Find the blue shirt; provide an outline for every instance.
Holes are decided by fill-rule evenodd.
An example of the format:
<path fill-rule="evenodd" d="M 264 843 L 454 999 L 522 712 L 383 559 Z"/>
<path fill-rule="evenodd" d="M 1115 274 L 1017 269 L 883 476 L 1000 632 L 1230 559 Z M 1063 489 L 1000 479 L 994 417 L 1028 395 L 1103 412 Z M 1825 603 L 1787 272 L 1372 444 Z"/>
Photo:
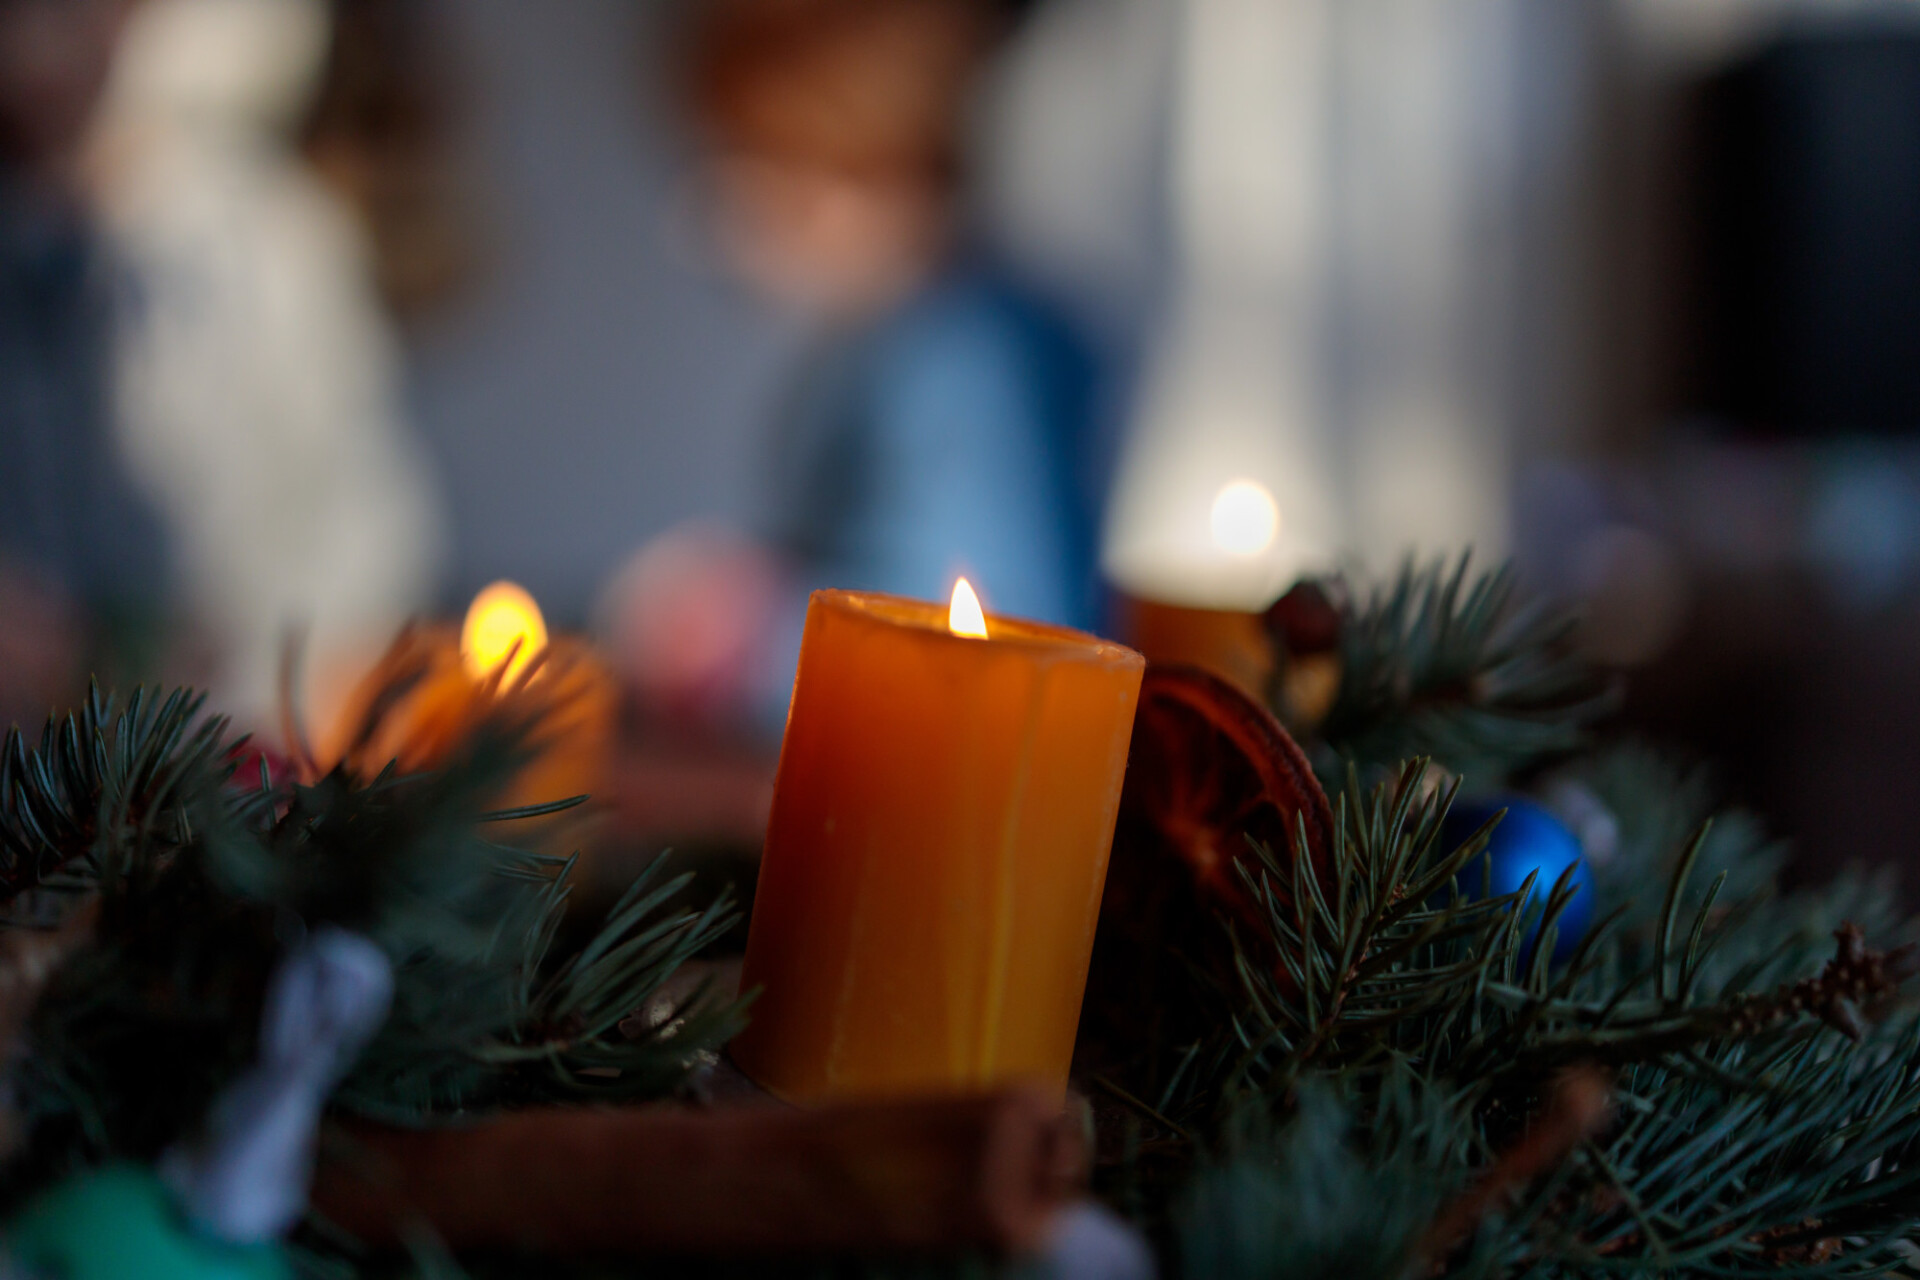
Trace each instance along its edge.
<path fill-rule="evenodd" d="M 834 586 L 943 600 L 958 574 L 970 577 L 988 610 L 1084 628 L 1095 619 L 1095 495 L 1087 477 L 1094 362 L 1048 307 L 978 264 L 953 270 L 864 333 L 848 335 L 813 366 L 773 452 L 775 469 L 768 534 L 803 566 L 808 588 Z"/>

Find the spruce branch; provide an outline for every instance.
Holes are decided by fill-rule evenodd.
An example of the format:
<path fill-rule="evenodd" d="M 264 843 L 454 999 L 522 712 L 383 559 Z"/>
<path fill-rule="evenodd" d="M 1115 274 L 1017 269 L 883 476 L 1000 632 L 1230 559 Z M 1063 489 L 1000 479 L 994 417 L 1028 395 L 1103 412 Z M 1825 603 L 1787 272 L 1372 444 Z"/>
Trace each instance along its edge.
<path fill-rule="evenodd" d="M 1400 1277 L 1441 1207 L 1461 1190 L 1466 1170 L 1482 1162 L 1484 1152 L 1456 1100 L 1402 1063 L 1383 1072 L 1374 1091 L 1357 1090 L 1355 1080 L 1335 1073 L 1302 1077 L 1291 1109 L 1280 1116 L 1259 1106 L 1240 1106 L 1227 1119 L 1219 1150 L 1207 1156 L 1175 1208 L 1174 1227 L 1181 1275 L 1237 1280 L 1347 1280 L 1351 1277 Z"/>
<path fill-rule="evenodd" d="M 1542 905 L 1528 906 L 1534 881 L 1512 894 L 1469 897 L 1457 882 L 1483 854 L 1497 817 L 1453 849 L 1441 846 L 1441 825 L 1459 782 L 1442 791 L 1428 787 L 1426 762 L 1415 761 L 1394 780 L 1362 792 L 1355 771 L 1337 803 L 1331 874 L 1322 879 L 1302 872 L 1307 860 L 1255 845 L 1256 863 L 1241 870 L 1250 897 L 1263 911 L 1263 934 L 1253 940 L 1231 926 L 1240 985 L 1228 1043 L 1213 1054 L 1226 1071 L 1200 1077 L 1208 1086 L 1281 1088 L 1303 1068 L 1361 1069 L 1391 1053 L 1422 1061 L 1451 1055 L 1453 1041 L 1470 1039 L 1483 1016 L 1488 986 L 1518 980 L 1523 963 L 1550 949 L 1524 945 L 1529 922 L 1550 928 L 1570 899 L 1570 885 L 1557 884 Z"/>
<path fill-rule="evenodd" d="M 502 809 L 499 800 L 546 726 L 525 701 L 503 699 L 500 714 L 482 717 L 439 768 L 405 775 L 391 765 L 366 778 L 339 768 L 306 782 L 249 790 L 234 775 L 234 743 L 191 693 L 132 696 L 123 710 L 96 692 L 76 715 L 50 724 L 36 747 L 10 734 L 0 784 L 0 919 L 8 929 L 47 928 L 78 903 L 93 903 L 99 920 L 54 974 L 27 1028 L 32 1050 L 14 1060 L 12 1080 L 30 1147 L 3 1191 L 17 1192 L 82 1158 L 150 1155 L 197 1121 L 214 1093 L 253 1057 L 263 983 L 290 934 L 329 921 L 359 931 L 386 949 L 396 968 L 391 1017 L 336 1097 L 344 1109 L 403 1123 L 549 1099 L 653 1097 L 673 1090 L 738 1027 L 743 1005 L 701 990 L 672 996 L 668 987 L 685 960 L 717 939 L 736 916 L 730 898 L 685 905 L 689 876 L 671 877 L 656 860 L 582 945 L 557 945 L 575 860 L 519 850 L 488 838 L 491 831 L 574 801 Z"/>
<path fill-rule="evenodd" d="M 1887 953 L 1867 948 L 1863 929 L 1849 921 L 1834 932 L 1838 951 L 1818 975 L 1785 985 L 1770 995 L 1741 998 L 1729 1003 L 1726 1035 L 1747 1038 L 1803 1015 L 1811 1015 L 1858 1044 L 1866 1039 L 1869 1017 L 1895 997 L 1902 981 L 1920 971 L 1920 961 L 1914 942 L 1902 945 Z"/>
<path fill-rule="evenodd" d="M 6 923 L 22 923 L 17 909 L 37 905 L 21 896 L 33 889 L 68 891 L 107 878 L 158 867 L 190 842 L 192 809 L 217 796 L 233 770 L 231 755 L 246 741 L 228 742 L 224 718 L 202 716 L 204 698 L 181 688 L 163 698 L 137 689 L 121 709 L 94 684 L 78 712 L 49 719 L 36 745 L 15 725 L 0 743 L 0 910 Z M 254 805 L 238 796 L 219 798 L 218 809 L 242 813 Z"/>
<path fill-rule="evenodd" d="M 1467 895 L 1493 823 L 1450 849 L 1437 836 L 1454 789 L 1435 789 L 1418 762 L 1365 792 L 1353 772 L 1340 799 L 1328 874 L 1312 876 L 1297 851 L 1257 847 L 1241 878 L 1265 925 L 1254 937 L 1240 917 L 1221 920 L 1236 948 L 1238 980 L 1218 1043 L 1197 1055 L 1181 1116 L 1300 1113 L 1316 1079 L 1339 1082 L 1352 1140 L 1379 1154 L 1393 1150 L 1379 1117 L 1392 1082 L 1413 1073 L 1474 1135 L 1451 1172 L 1480 1188 L 1435 1217 L 1412 1250 L 1460 1274 L 1521 1271 L 1721 1274 L 1755 1260 L 1835 1274 L 1885 1264 L 1887 1246 L 1919 1209 L 1920 1056 L 1910 1028 L 1892 1040 L 1871 1021 L 1889 1012 L 1901 981 L 1920 969 L 1911 945 L 1875 951 L 1857 926 L 1841 926 L 1819 972 L 1764 984 L 1779 964 L 1751 962 L 1778 947 L 1778 925 L 1791 900 L 1770 900 L 1774 914 L 1722 904 L 1727 868 L 1700 894 L 1688 888 L 1714 842 L 1706 824 L 1674 855 L 1654 912 L 1618 905 L 1563 965 L 1552 964 L 1554 930 L 1573 887 Z M 1598 1134 L 1589 1121 L 1548 1156 L 1518 1138 L 1558 1071 L 1617 1068 L 1623 1119 L 1617 1134 Z M 1527 1158 L 1524 1174 L 1503 1173 L 1500 1153 Z M 1647 919 L 1644 945 L 1624 934 L 1629 919 Z M 1234 1196 L 1267 1184 L 1241 1172 Z M 1705 977 L 1717 955 L 1734 977 Z M 1816 1161 L 1804 1177 L 1787 1155 Z M 1701 1178 L 1717 1199 L 1685 1190 Z"/>
<path fill-rule="evenodd" d="M 1755 815 L 1718 804 L 1710 770 L 1638 741 L 1608 744 L 1573 761 L 1542 779 L 1541 793 L 1559 809 L 1591 818 L 1582 834 L 1585 853 L 1599 897 L 1630 906 L 1621 926 L 1621 937 L 1636 946 L 1649 945 L 1661 903 L 1658 896 L 1641 892 L 1646 885 L 1667 883 L 1694 833 L 1712 822 L 1688 888 L 1690 905 L 1721 872 L 1728 876 L 1721 897 L 1729 905 L 1769 897 L 1788 852 L 1783 842 L 1770 836 Z"/>
<path fill-rule="evenodd" d="M 1709 954 L 1722 943 L 1766 945 L 1752 935 L 1749 913 L 1730 912 L 1716 919 L 1716 902 L 1724 871 L 1696 908 L 1682 947 L 1674 948 L 1688 881 L 1711 831 L 1703 827 L 1687 847 L 1667 886 L 1652 966 L 1622 976 L 1617 948 L 1597 947 L 1595 936 L 1563 971 L 1525 985 L 1490 981 L 1485 992 L 1490 1005 L 1507 1010 L 1509 1020 L 1490 1024 L 1495 1032 L 1474 1047 L 1489 1070 L 1504 1062 L 1509 1069 L 1536 1070 L 1567 1060 L 1619 1064 L 1679 1054 L 1700 1062 L 1699 1052 L 1712 1041 L 1763 1041 L 1784 1035 L 1797 1040 L 1824 1025 L 1857 1042 L 1865 1037 L 1869 1022 L 1888 1011 L 1903 981 L 1920 970 L 1913 943 L 1884 952 L 1867 947 L 1862 928 L 1848 922 L 1832 933 L 1837 949 L 1818 974 L 1759 989 L 1739 982 L 1703 996 L 1699 976 Z M 1609 952 L 1613 964 L 1595 964 L 1593 956 Z M 1755 977 L 1769 966 L 1748 965 L 1745 972 Z"/>
<path fill-rule="evenodd" d="M 1451 565 L 1405 563 L 1391 584 L 1346 607 L 1339 629 L 1340 683 L 1335 699 L 1320 728 L 1322 777 L 1346 762 L 1390 770 L 1404 760 L 1429 756 L 1481 786 L 1493 785 L 1521 766 L 1584 746 L 1588 728 L 1615 704 L 1615 693 L 1575 652 L 1575 618 L 1541 601 L 1519 599 L 1510 567 L 1473 575 L 1468 554 Z"/>
<path fill-rule="evenodd" d="M 1454 1276 L 1874 1274 L 1913 1262 L 1907 1242 L 1920 1219 L 1920 1018 L 1900 1008 L 1899 988 L 1920 966 L 1886 888 L 1848 877 L 1819 892 L 1777 892 L 1781 851 L 1750 816 L 1716 812 L 1706 775 L 1634 744 L 1571 760 L 1610 693 L 1579 661 L 1566 618 L 1516 600 L 1504 572 L 1470 579 L 1465 561 L 1415 570 L 1341 616 L 1337 639 L 1343 678 L 1314 757 L 1321 774 L 1345 773 L 1330 848 L 1309 858 L 1305 839 L 1251 841 L 1235 872 L 1246 910 L 1219 913 L 1234 958 L 1229 982 L 1196 970 L 1193 993 L 1219 1008 L 1213 1031 L 1179 1047 L 1153 1110 L 1190 1135 L 1197 1168 L 1175 1228 L 1188 1273 L 1295 1277 L 1337 1273 L 1401 1278 L 1410 1262 Z M 1533 781 L 1570 812 L 1584 812 L 1597 920 L 1564 962 L 1554 959 L 1573 878 L 1494 896 L 1485 852 L 1493 822 L 1452 848 L 1437 833 L 1461 779 L 1478 789 L 1549 763 Z M 1555 1081 L 1571 1070 L 1617 1081 L 1617 1111 L 1578 1108 L 1579 1124 L 1555 1124 Z M 1458 1140 L 1423 1149 L 1397 1120 L 1412 1087 Z M 1393 764 L 1432 751 L 1436 766 Z M 1250 1114 L 1260 1140 L 1239 1141 Z"/>
<path fill-rule="evenodd" d="M 1911 1022 L 1856 1047 L 1803 1037 L 1790 1046 L 1765 1049 L 1730 1040 L 1706 1052 L 1710 1074 L 1659 1061 L 1630 1067 L 1618 1079 L 1624 1122 L 1612 1136 L 1583 1148 L 1581 1185 L 1538 1197 L 1516 1213 L 1508 1228 L 1530 1243 L 1535 1268 L 1585 1274 L 1729 1275 L 1786 1272 L 1803 1275 L 1873 1275 L 1902 1259 L 1900 1244 L 1920 1211 L 1920 1163 L 1912 1159 L 1920 1129 L 1920 1083 L 1913 1072 L 1920 1041 Z"/>

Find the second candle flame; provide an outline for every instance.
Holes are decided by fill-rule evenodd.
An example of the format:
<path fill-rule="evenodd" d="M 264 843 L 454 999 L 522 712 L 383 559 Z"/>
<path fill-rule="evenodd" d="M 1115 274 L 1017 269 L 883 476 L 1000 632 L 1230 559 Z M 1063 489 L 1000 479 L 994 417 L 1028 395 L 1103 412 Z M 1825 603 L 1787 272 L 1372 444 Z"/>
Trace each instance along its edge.
<path fill-rule="evenodd" d="M 985 618 L 980 602 L 974 590 L 965 578 L 961 577 L 956 582 L 951 598 L 948 623 L 950 632 L 957 636 L 986 639 L 988 634 Z"/>
<path fill-rule="evenodd" d="M 489 585 L 478 594 L 467 612 L 460 643 L 468 671 L 477 681 L 488 678 L 505 663 L 504 679 L 511 682 L 547 644 L 549 638 L 542 614 L 532 596 L 517 584 L 502 580 Z"/>

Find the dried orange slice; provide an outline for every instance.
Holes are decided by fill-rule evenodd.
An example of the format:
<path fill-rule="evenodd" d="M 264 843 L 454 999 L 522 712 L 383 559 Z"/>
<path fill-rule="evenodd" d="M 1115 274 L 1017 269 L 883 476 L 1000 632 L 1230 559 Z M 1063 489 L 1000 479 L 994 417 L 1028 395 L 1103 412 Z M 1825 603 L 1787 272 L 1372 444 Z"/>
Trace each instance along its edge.
<path fill-rule="evenodd" d="M 1308 850 L 1317 870 L 1325 867 L 1334 830 L 1329 804 L 1304 754 L 1271 712 L 1228 682 L 1196 667 L 1157 667 L 1145 675 L 1135 724 L 1123 808 L 1124 821 L 1145 830 L 1134 832 L 1185 863 L 1202 897 L 1239 915 L 1252 908 L 1234 864 L 1250 855 L 1250 839 L 1281 853 L 1288 849 L 1297 817 L 1304 819 Z"/>
<path fill-rule="evenodd" d="M 1250 839 L 1259 841 L 1286 859 L 1297 819 L 1305 825 L 1307 855 L 1324 881 L 1334 834 L 1331 808 L 1304 754 L 1270 711 L 1225 680 L 1193 666 L 1150 666 L 1144 678 L 1082 1022 L 1082 1064 L 1153 1088 L 1153 1043 L 1178 1046 L 1200 1032 L 1208 1013 L 1191 997 L 1196 972 L 1223 990 L 1234 986 L 1232 950 L 1218 918 L 1233 920 L 1244 945 L 1276 964 L 1261 914 L 1235 867 L 1253 857 Z M 1273 887 L 1282 897 L 1292 890 L 1288 882 Z"/>

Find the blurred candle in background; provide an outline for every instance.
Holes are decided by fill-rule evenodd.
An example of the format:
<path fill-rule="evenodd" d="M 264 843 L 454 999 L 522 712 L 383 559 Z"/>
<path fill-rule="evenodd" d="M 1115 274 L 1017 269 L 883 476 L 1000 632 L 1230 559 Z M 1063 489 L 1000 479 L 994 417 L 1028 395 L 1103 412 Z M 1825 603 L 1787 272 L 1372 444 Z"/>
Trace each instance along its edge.
<path fill-rule="evenodd" d="M 731 1048 L 740 1067 L 773 1093 L 794 1101 L 980 1088 L 1012 1080 L 1032 1080 L 1064 1094 L 1144 663 L 1132 650 L 1075 631 L 985 615 L 962 579 L 949 606 L 872 594 L 818 591 L 810 602 L 743 972 L 743 989 L 761 989 L 748 1027 Z"/>
<path fill-rule="evenodd" d="M 549 638 L 542 612 L 530 594 L 517 584 L 502 580 L 485 587 L 470 605 L 461 630 L 460 650 L 469 676 L 482 682 L 498 672 L 504 682 L 516 678 L 535 656 L 547 650 Z"/>
<path fill-rule="evenodd" d="M 492 583 L 475 597 L 460 628 L 444 624 L 408 628 L 362 681 L 320 744 L 321 761 L 341 760 L 357 773 L 372 777 L 392 759 L 408 770 L 433 768 L 449 757 L 499 703 L 510 699 L 539 720 L 532 756 L 500 799 L 500 807 L 544 803 L 602 790 L 617 719 L 618 693 L 609 669 L 586 641 L 570 635 L 550 637 L 537 602 L 517 583 Z M 404 680 L 412 683 L 384 712 L 377 708 Z"/>
<path fill-rule="evenodd" d="M 1179 555 L 1171 555 L 1158 573 L 1141 575 L 1124 586 L 1118 604 L 1120 634 L 1152 662 L 1198 665 L 1230 680 L 1257 697 L 1265 697 L 1277 660 L 1262 615 L 1284 584 L 1272 553 L 1282 529 L 1282 516 L 1271 492 L 1257 480 L 1241 477 L 1222 484 L 1203 513 L 1196 508 L 1189 518 L 1193 526 Z"/>
<path fill-rule="evenodd" d="M 1335 227 L 1323 180 L 1335 131 L 1329 117 L 1331 0 L 1176 0 L 1166 8 L 1176 36 L 1167 135 L 1171 297 L 1151 347 L 1106 512 L 1101 563 L 1109 581 L 1133 598 L 1192 609 L 1251 614 L 1266 608 L 1300 573 L 1322 570 L 1344 549 L 1340 461 L 1321 383 L 1328 259 Z"/>

